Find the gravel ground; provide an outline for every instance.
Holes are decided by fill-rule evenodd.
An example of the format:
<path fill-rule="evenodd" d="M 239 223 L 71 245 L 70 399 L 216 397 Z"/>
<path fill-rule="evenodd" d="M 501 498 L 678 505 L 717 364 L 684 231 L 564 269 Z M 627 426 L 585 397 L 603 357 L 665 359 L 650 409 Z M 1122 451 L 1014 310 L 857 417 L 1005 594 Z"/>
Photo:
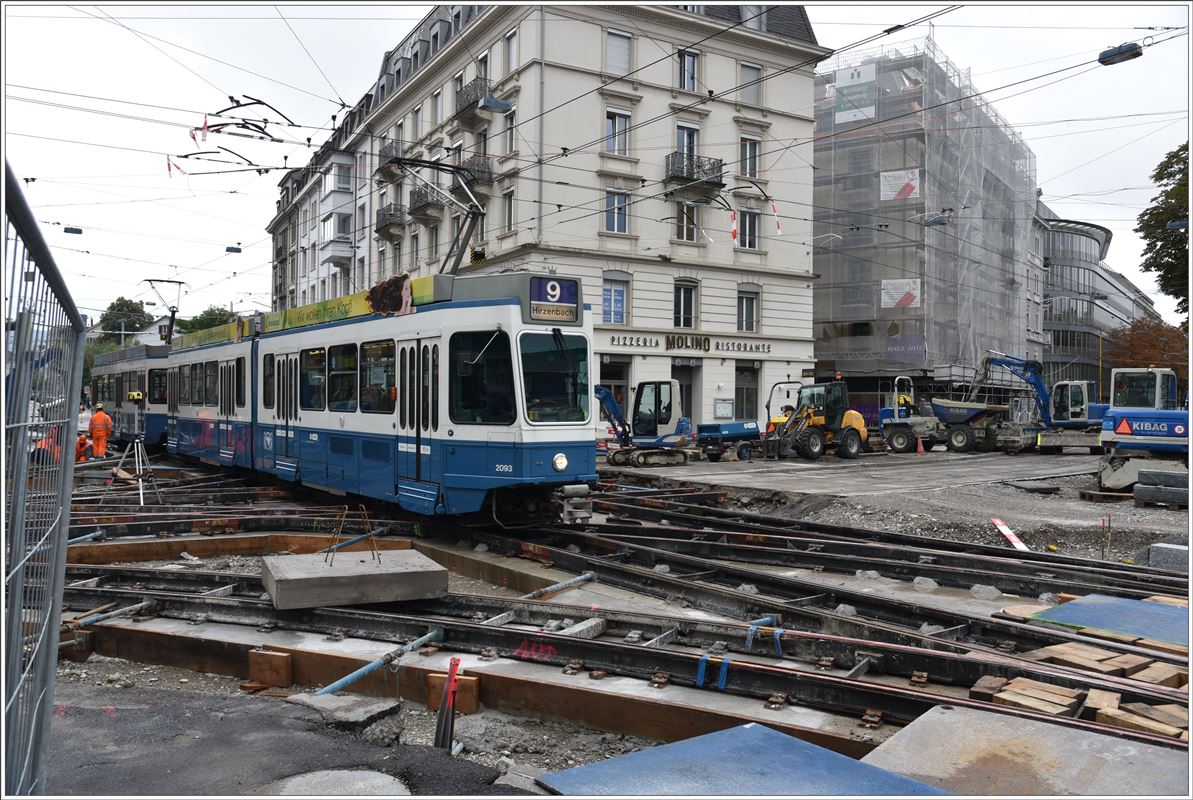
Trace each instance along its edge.
<path fill-rule="evenodd" d="M 600 732 L 580 726 L 553 721 L 517 717 L 491 710 L 483 710 L 473 715 L 456 715 L 454 737 L 465 745 L 460 757 L 502 771 L 548 772 L 597 761 L 649 747 L 658 743 L 629 736 Z M 86 663 L 60 662 L 57 673 L 58 683 L 97 687 L 94 691 L 105 693 L 135 688 L 155 688 L 211 695 L 238 695 L 241 679 L 212 673 L 200 673 L 171 666 L 152 666 L 93 654 Z M 396 719 L 386 718 L 354 734 L 364 741 L 379 745 L 432 745 L 438 713 L 410 701 L 403 701 Z M 314 692 L 318 687 L 295 686 L 285 687 L 292 692 Z"/>
<path fill-rule="evenodd" d="M 1096 503 L 1082 500 L 1077 493 L 1083 489 L 1096 489 L 1096 479 L 1090 475 L 1043 480 L 1061 489 L 1056 495 L 1035 494 L 1008 484 L 990 484 L 935 491 L 845 498 L 815 497 L 816 503 L 774 508 L 770 513 L 833 524 L 879 529 L 989 545 L 1007 546 L 1005 538 L 991 525 L 990 517 L 1000 517 L 1032 549 L 1056 548 L 1059 553 L 1085 558 L 1116 560 L 1131 559 L 1138 563 L 1147 563 L 1147 547 L 1153 543 L 1188 544 L 1189 512 L 1162 508 L 1135 508 L 1132 502 Z M 1109 529 L 1109 546 L 1104 550 Z"/>

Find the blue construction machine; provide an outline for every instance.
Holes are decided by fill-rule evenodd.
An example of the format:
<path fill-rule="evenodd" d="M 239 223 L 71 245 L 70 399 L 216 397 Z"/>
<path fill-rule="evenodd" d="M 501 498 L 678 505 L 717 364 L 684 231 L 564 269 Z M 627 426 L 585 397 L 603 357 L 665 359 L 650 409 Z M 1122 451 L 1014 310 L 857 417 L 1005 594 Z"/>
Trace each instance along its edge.
<path fill-rule="evenodd" d="M 1100 483 L 1104 489 L 1123 490 L 1139 481 L 1141 470 L 1178 473 L 1188 482 L 1189 424 L 1188 396 L 1180 397 L 1177 375 L 1170 369 L 1150 367 L 1112 370 L 1111 402 L 1101 421 L 1101 443 L 1105 450 L 1100 469 Z"/>
<path fill-rule="evenodd" d="M 691 443 L 692 428 L 690 419 L 684 415 L 678 381 L 674 380 L 640 382 L 636 388 L 632 424 L 626 420 L 612 392 L 600 385 L 594 387 L 594 395 L 604 410 L 618 447 L 607 452 L 606 459 L 609 464 L 617 466 L 654 466 L 686 464 L 689 457 L 683 448 Z"/>

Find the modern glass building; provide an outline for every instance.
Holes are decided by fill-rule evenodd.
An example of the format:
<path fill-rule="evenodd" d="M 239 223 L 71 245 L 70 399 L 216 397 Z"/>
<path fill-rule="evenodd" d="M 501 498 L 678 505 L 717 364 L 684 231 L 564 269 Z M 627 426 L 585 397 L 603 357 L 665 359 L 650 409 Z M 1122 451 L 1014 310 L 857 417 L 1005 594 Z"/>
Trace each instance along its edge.
<path fill-rule="evenodd" d="M 1116 331 L 1143 317 L 1155 315 L 1153 301 L 1124 276 L 1108 267 L 1105 261 L 1113 233 L 1104 227 L 1086 222 L 1059 219 L 1046 205 L 1039 203 L 1037 215 L 1045 230 L 1044 259 L 1046 278 L 1044 293 L 1044 328 L 1049 338 L 1044 351 L 1046 378 L 1049 383 L 1061 380 L 1084 380 L 1096 383 L 1099 397 L 1105 401 L 1111 366 L 1103 358 L 1106 344 Z"/>

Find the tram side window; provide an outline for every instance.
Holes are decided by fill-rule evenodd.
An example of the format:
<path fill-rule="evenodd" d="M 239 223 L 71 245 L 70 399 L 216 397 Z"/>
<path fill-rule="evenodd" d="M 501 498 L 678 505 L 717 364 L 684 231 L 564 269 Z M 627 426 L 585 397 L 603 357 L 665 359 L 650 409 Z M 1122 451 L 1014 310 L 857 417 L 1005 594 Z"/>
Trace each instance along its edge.
<path fill-rule="evenodd" d="M 179 399 L 178 401 L 180 405 L 190 405 L 191 390 L 190 373 L 189 367 L 181 365 L 178 369 Z"/>
<path fill-rule="evenodd" d="M 219 403 L 218 391 L 219 385 L 219 378 L 218 363 L 214 361 L 205 363 L 205 404 L 209 406 L 217 406 Z"/>
<path fill-rule="evenodd" d="M 393 341 L 364 342 L 361 346 L 359 382 L 360 386 L 360 410 L 366 413 L 393 413 L 396 399 L 395 364 L 395 346 Z"/>
<path fill-rule="evenodd" d="M 264 356 L 262 374 L 262 401 L 265 408 L 274 408 L 274 375 L 275 367 L 273 354 L 268 354 Z"/>
<path fill-rule="evenodd" d="M 453 334 L 449 344 L 449 412 L 452 422 L 459 424 L 512 424 L 516 419 L 514 379 L 509 338 L 504 331 L 479 331 Z"/>
<path fill-rule="evenodd" d="M 328 384 L 329 398 L 328 409 L 334 411 L 355 411 L 357 404 L 357 350 L 355 344 L 328 347 Z"/>
<path fill-rule="evenodd" d="M 149 371 L 149 385 L 148 402 L 151 404 L 164 404 L 167 400 L 167 370 L 163 369 L 153 369 Z"/>
<path fill-rule="evenodd" d="M 190 365 L 191 391 L 191 405 L 203 405 L 203 365 L 200 363 Z"/>
<path fill-rule="evenodd" d="M 246 363 L 244 357 L 238 357 L 235 362 L 235 405 L 242 408 L 246 403 Z"/>
<path fill-rule="evenodd" d="M 325 410 L 326 401 L 326 377 L 325 373 L 326 361 L 326 350 L 322 348 L 301 350 L 300 355 L 299 397 L 300 408 L 304 410 Z"/>

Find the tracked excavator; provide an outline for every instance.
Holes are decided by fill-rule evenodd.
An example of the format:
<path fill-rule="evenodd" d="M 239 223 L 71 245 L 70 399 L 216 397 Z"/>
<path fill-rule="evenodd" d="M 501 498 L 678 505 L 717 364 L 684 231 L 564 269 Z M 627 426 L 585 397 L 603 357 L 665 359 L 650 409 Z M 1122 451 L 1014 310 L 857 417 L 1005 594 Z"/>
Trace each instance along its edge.
<path fill-rule="evenodd" d="M 609 419 L 611 429 L 620 447 L 607 453 L 606 461 L 613 466 L 657 466 L 687 464 L 688 456 L 683 448 L 691 442 L 692 429 L 690 419 L 684 416 L 678 380 L 643 381 L 637 385 L 631 425 L 625 418 L 619 405 L 611 392 L 598 384 L 593 391 Z"/>

